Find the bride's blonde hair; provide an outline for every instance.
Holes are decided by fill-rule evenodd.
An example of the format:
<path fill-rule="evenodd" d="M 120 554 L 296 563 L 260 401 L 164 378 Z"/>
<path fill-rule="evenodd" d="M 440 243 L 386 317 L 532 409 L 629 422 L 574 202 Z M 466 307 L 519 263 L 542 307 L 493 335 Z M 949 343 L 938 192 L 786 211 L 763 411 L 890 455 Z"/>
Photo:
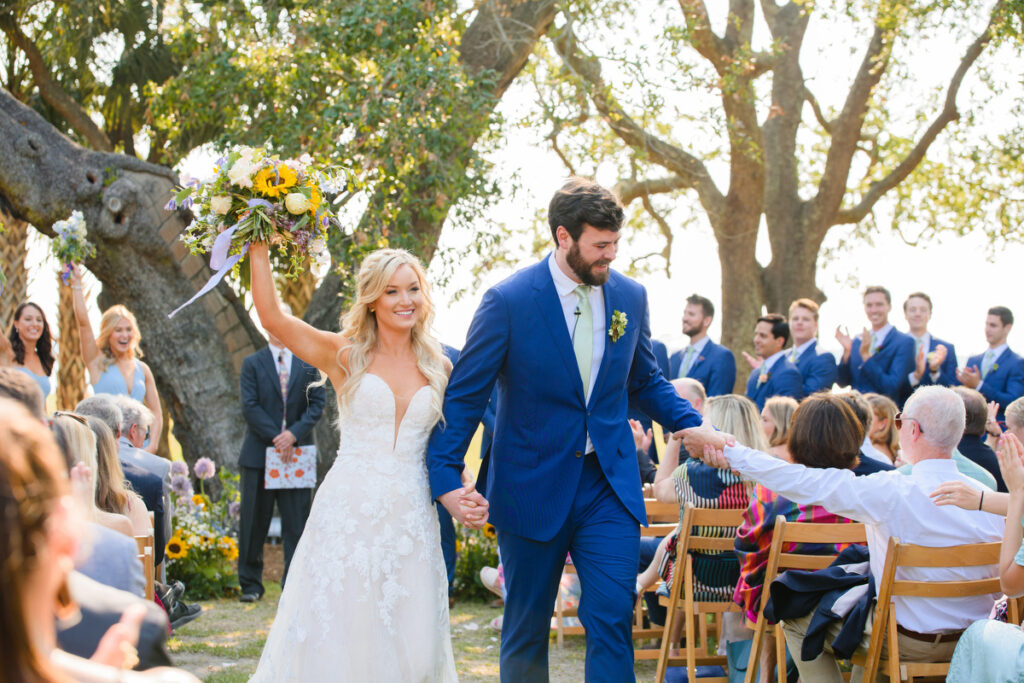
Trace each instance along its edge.
<path fill-rule="evenodd" d="M 370 307 L 383 295 L 396 271 L 403 266 L 409 266 L 415 273 L 419 282 L 422 300 L 420 311 L 411 333 L 411 342 L 418 368 L 431 386 L 431 407 L 435 423 L 442 419 L 443 396 L 448 382 L 448 374 L 441 345 L 430 333 L 434 316 L 434 309 L 425 272 L 417 258 L 407 251 L 400 249 L 379 249 L 368 255 L 363 261 L 358 272 L 354 302 L 348 311 L 340 317 L 341 333 L 352 343 L 339 351 L 339 365 L 341 353 L 348 349 L 347 378 L 338 392 L 339 414 L 343 417 L 348 411 L 356 390 L 367 371 L 370 355 L 378 343 L 378 329 L 376 317 Z"/>

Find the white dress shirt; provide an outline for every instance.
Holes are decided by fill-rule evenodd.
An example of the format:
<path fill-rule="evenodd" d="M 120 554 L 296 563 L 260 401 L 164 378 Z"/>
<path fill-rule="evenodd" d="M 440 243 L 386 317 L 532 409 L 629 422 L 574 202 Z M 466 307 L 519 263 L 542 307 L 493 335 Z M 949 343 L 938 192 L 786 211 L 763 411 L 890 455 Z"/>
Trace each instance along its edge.
<path fill-rule="evenodd" d="M 280 377 L 282 365 L 281 357 L 283 353 L 283 367 L 287 369 L 290 375 L 293 353 L 286 348 L 276 346 L 268 343 L 268 346 L 272 354 L 274 364 Z"/>
<path fill-rule="evenodd" d="M 889 332 L 893 327 L 890 322 L 883 326 L 883 327 L 876 331 L 872 330 L 872 347 L 876 350 L 882 346 Z"/>
<path fill-rule="evenodd" d="M 935 547 L 1002 540 L 1005 521 L 1003 517 L 979 511 L 969 511 L 951 505 L 938 507 L 928 495 L 941 483 L 957 480 L 977 489 L 981 484 L 959 473 L 951 459 L 930 459 L 916 463 L 908 476 L 891 470 L 857 478 L 851 470 L 810 468 L 787 462 L 744 446 L 726 447 L 724 453 L 733 469 L 796 503 L 820 505 L 830 512 L 865 524 L 872 574 L 881 581 L 889 538 L 893 536 L 906 543 Z M 938 600 L 925 598 L 895 598 L 896 621 L 906 628 L 921 633 L 945 633 L 962 630 L 975 621 L 986 618 L 994 602 L 993 595 Z M 896 578 L 908 580 L 963 580 L 998 576 L 998 566 L 943 568 L 905 568 L 896 573 Z"/>
<path fill-rule="evenodd" d="M 588 297 L 592 312 L 593 342 L 592 360 L 589 386 L 585 388 L 585 395 L 588 402 L 597 380 L 605 348 L 606 326 L 603 290 L 602 286 L 590 286 Z M 548 259 L 548 265 L 565 319 L 567 329 L 571 339 L 577 320 L 576 311 L 580 300 L 574 290 L 582 283 L 575 282 L 563 273 L 558 265 L 552 252 Z M 588 432 L 585 453 L 595 450 Z"/>
<path fill-rule="evenodd" d="M 790 348 L 786 353 L 788 359 L 795 363 L 816 344 L 817 340 L 816 338 L 812 338 L 797 347 Z M 795 351 L 797 359 L 793 361 L 793 355 Z"/>
<path fill-rule="evenodd" d="M 762 373 L 769 373 L 776 363 L 790 352 L 786 350 L 780 350 L 768 358 L 763 360 L 761 370 Z"/>
<path fill-rule="evenodd" d="M 908 332 L 911 337 L 915 339 L 915 348 L 922 349 L 925 351 L 925 356 L 926 366 L 925 372 L 930 374 L 932 381 L 938 381 L 941 373 L 941 368 L 937 371 L 931 372 L 928 365 L 927 356 L 929 352 L 931 339 L 930 333 L 926 332 L 919 338 Z M 908 374 L 908 380 L 911 387 L 917 387 L 921 380 L 915 376 L 916 368 Z M 917 359 L 916 352 L 914 358 L 916 365 Z"/>

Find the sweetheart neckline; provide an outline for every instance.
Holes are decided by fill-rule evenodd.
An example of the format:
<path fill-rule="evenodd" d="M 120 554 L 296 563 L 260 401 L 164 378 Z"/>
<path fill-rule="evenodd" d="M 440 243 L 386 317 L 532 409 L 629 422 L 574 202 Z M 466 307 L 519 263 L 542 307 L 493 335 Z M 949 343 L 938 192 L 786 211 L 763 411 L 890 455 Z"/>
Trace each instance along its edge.
<path fill-rule="evenodd" d="M 422 390 L 430 387 L 429 383 L 418 388 L 411 396 L 400 419 L 397 418 L 398 410 L 397 400 L 398 396 L 384 378 L 374 373 L 369 372 L 365 372 L 364 375 L 375 377 L 388 391 L 392 397 L 392 401 L 396 422 L 393 438 L 392 452 L 397 446 L 397 441 L 409 409 L 412 403 Z"/>

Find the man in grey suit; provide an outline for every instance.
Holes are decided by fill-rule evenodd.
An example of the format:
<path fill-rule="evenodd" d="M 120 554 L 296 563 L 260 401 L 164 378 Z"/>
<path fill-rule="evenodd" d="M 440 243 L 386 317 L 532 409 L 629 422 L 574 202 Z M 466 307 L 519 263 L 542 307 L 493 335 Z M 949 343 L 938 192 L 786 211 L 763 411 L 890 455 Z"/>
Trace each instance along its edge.
<path fill-rule="evenodd" d="M 262 597 L 263 546 L 269 529 L 275 501 L 280 511 L 285 565 L 283 583 L 293 554 L 308 516 L 312 497 L 312 489 L 265 489 L 264 482 L 267 448 L 281 449 L 313 444 L 313 427 L 321 416 L 325 401 L 324 386 L 309 386 L 320 378 L 316 369 L 297 358 L 274 336 L 268 334 L 269 346 L 243 359 L 240 381 L 242 405 L 246 428 L 239 459 L 241 482 L 241 497 L 238 570 L 242 602 L 254 602 Z"/>

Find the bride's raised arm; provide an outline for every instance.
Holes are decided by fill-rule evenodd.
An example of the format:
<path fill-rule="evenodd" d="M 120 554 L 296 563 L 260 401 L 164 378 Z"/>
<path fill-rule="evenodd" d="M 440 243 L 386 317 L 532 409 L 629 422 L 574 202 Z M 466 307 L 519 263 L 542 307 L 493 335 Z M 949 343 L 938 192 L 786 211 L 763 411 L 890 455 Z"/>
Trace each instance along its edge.
<path fill-rule="evenodd" d="M 346 343 L 342 335 L 317 329 L 300 319 L 283 311 L 274 286 L 269 257 L 269 249 L 267 243 L 251 243 L 249 250 L 251 281 L 251 291 L 255 307 L 263 328 L 276 337 L 296 356 L 327 374 L 336 383 L 339 378 L 338 352 Z"/>

